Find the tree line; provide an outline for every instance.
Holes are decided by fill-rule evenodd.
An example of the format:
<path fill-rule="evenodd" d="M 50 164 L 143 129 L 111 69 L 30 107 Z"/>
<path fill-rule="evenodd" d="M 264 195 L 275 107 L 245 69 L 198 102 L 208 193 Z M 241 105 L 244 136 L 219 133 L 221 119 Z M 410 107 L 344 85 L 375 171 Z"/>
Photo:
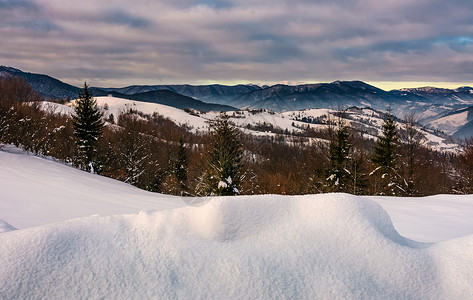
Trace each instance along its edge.
<path fill-rule="evenodd" d="M 332 121 L 328 129 L 315 131 L 308 128 L 306 134 L 314 137 L 311 142 L 301 136 L 281 133 L 259 137 L 242 133 L 232 122 L 232 116 L 223 114 L 211 122 L 209 132 L 194 133 L 158 114 L 148 115 L 129 109 L 121 112 L 118 117 L 105 120 L 86 84 L 76 100 L 72 115 L 58 113 L 21 78 L 3 76 L 0 80 L 0 145 L 11 144 L 38 155 L 49 156 L 81 169 L 120 180 L 146 190 L 185 196 L 252 194 L 302 194 L 328 192 L 343 192 L 361 195 L 372 194 L 381 195 L 420 196 L 443 193 L 473 193 L 473 141 L 467 140 L 459 154 L 438 152 L 421 145 L 414 115 L 405 116 L 403 123 L 398 123 L 389 111 L 385 116 L 381 134 L 376 140 L 364 138 L 361 133 L 347 124 L 342 117 Z"/>

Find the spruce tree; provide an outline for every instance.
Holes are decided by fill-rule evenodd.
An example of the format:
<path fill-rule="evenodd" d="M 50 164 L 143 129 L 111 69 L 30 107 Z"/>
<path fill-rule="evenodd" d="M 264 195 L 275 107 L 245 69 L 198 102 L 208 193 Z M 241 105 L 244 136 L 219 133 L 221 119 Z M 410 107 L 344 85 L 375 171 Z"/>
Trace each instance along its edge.
<path fill-rule="evenodd" d="M 396 194 L 395 190 L 397 177 L 396 170 L 396 152 L 398 145 L 398 139 L 396 125 L 394 117 L 391 113 L 391 109 L 389 108 L 385 116 L 382 128 L 382 135 L 378 137 L 376 145 L 374 149 L 374 154 L 372 161 L 377 168 L 371 173 L 378 174 L 381 178 L 380 183 L 381 181 L 380 192 L 383 194 L 390 194 L 392 195 Z"/>
<path fill-rule="evenodd" d="M 76 143 L 78 150 L 80 162 L 80 167 L 85 170 L 93 172 L 97 170 L 97 166 L 96 162 L 97 154 L 96 148 L 104 126 L 103 115 L 101 111 L 98 108 L 95 100 L 90 92 L 86 83 L 84 83 L 84 88 L 79 93 L 79 97 L 76 102 L 74 114 L 72 115 L 72 119 L 74 130 L 74 135 L 76 138 Z"/>
<path fill-rule="evenodd" d="M 211 148 L 209 155 L 209 163 L 206 176 L 208 187 L 208 193 L 215 195 L 235 195 L 240 193 L 240 186 L 243 176 L 243 151 L 240 139 L 240 132 L 229 120 L 228 116 L 223 114 L 215 120 L 211 126 L 213 130 Z"/>
<path fill-rule="evenodd" d="M 349 157 L 349 153 L 351 146 L 348 140 L 349 136 L 349 132 L 348 128 L 340 117 L 338 121 L 338 125 L 336 133 L 334 138 L 331 142 L 329 148 L 329 154 L 330 166 L 329 173 L 327 179 L 329 183 L 331 192 L 332 191 L 349 192 L 348 187 L 348 183 L 350 175 L 347 169 L 347 164 Z"/>

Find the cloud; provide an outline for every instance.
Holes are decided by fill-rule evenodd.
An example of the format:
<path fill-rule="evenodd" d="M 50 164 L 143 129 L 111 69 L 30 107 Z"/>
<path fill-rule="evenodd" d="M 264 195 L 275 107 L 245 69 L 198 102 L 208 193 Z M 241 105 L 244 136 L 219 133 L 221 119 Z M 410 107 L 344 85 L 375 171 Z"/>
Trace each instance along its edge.
<path fill-rule="evenodd" d="M 361 79 L 367 80 L 467 81 L 473 60 L 473 2 L 468 0 L 453 0 L 448 2 L 437 0 L 340 0 L 336 1 L 284 0 L 221 0 L 132 1 L 115 0 L 112 7 L 109 1 L 82 0 L 79 6 L 71 0 L 0 0 L 0 38 L 10 42 L 0 48 L 2 63 L 30 71 L 60 75 L 62 79 L 78 84 L 89 77 L 113 85 L 141 83 L 190 83 L 206 81 L 321 81 Z M 41 39 L 37 38 L 38 32 L 42 32 Z"/>
<path fill-rule="evenodd" d="M 0 0 L 0 10 L 24 9 L 31 10 L 37 10 L 37 6 L 34 2 L 26 0 Z"/>
<path fill-rule="evenodd" d="M 127 25 L 136 28 L 149 27 L 152 23 L 150 20 L 131 15 L 126 12 L 119 9 L 113 9 L 104 13 L 102 18 L 105 22 L 113 24 L 122 25 Z"/>
<path fill-rule="evenodd" d="M 44 31 L 46 32 L 59 30 L 62 29 L 58 25 L 51 21 L 47 20 L 37 19 L 38 20 L 33 20 L 14 22 L 7 22 L 6 25 L 8 27 L 26 29 L 24 30 L 37 31 Z"/>

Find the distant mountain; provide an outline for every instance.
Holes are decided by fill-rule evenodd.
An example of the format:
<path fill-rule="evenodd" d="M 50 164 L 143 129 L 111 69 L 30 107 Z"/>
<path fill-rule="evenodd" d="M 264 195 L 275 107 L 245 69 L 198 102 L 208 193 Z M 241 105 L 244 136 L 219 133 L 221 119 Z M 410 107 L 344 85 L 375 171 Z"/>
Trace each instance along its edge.
<path fill-rule="evenodd" d="M 211 85 L 200 85 L 196 86 L 190 85 L 135 85 L 122 88 L 101 88 L 101 90 L 118 92 L 127 95 L 131 95 L 145 92 L 161 90 L 169 90 L 179 94 L 201 100 L 207 102 L 223 104 L 227 104 L 237 97 L 254 91 L 261 90 L 261 87 L 254 85 L 241 85 L 230 86 L 215 84 Z"/>
<path fill-rule="evenodd" d="M 0 76 L 5 76 L 9 75 L 17 77 L 21 77 L 31 84 L 34 90 L 35 90 L 47 98 L 65 99 L 66 98 L 76 98 L 80 89 L 77 87 L 67 84 L 47 75 L 24 72 L 20 70 L 10 67 L 0 66 Z"/>
<path fill-rule="evenodd" d="M 330 83 L 309 84 L 293 86 L 283 85 L 276 85 L 240 96 L 228 104 L 235 105 L 239 104 L 239 107 L 258 108 L 264 108 L 276 111 L 285 111 L 315 108 L 329 108 L 336 109 L 339 107 L 362 106 L 369 106 L 378 109 L 384 109 L 399 99 L 390 93 L 360 81 L 337 81 Z"/>
<path fill-rule="evenodd" d="M 238 109 L 268 109 L 276 112 L 293 111 L 316 108 L 329 108 L 334 109 L 352 107 L 370 107 L 374 109 L 384 111 L 389 107 L 393 108 L 393 113 L 401 118 L 405 114 L 413 112 L 417 113 L 420 118 L 420 122 L 446 132 L 470 135 L 467 124 L 470 120 L 466 121 L 458 126 L 449 126 L 453 119 L 460 116 L 457 111 L 473 106 L 473 87 L 462 87 L 455 89 L 444 89 L 432 87 L 415 88 L 386 91 L 360 81 L 337 81 L 330 83 L 326 83 L 295 85 L 285 85 L 281 84 L 270 86 L 242 85 L 229 86 L 216 84 L 212 85 L 136 85 L 120 88 L 105 88 L 91 87 L 94 96 L 105 96 L 110 94 L 116 97 L 163 104 L 179 108 L 190 108 L 206 111 L 212 110 L 219 111 L 225 111 Z M 65 83 L 46 75 L 27 73 L 17 69 L 1 66 L 0 71 L 0 76 L 8 74 L 25 78 L 38 92 L 49 98 L 76 98 L 80 88 Z"/>
<path fill-rule="evenodd" d="M 433 103 L 444 103 L 461 105 L 464 104 L 469 104 L 473 103 L 473 88 L 469 87 L 462 87 L 455 89 L 447 89 L 431 87 L 424 87 L 420 88 L 413 88 L 397 90 L 400 92 L 406 92 L 427 99 Z"/>
<path fill-rule="evenodd" d="M 406 89 L 386 91 L 360 81 L 337 81 L 330 83 L 325 83 L 291 86 L 279 84 L 239 96 L 227 104 L 241 108 L 263 108 L 278 111 L 286 111 L 316 108 L 330 108 L 335 109 L 353 106 L 363 107 L 365 106 L 384 111 L 390 106 L 396 114 L 400 116 L 414 111 L 426 118 L 444 113 L 450 110 L 457 109 L 473 104 L 473 87 L 463 87 L 453 90 L 428 87 L 413 89 Z"/>
<path fill-rule="evenodd" d="M 133 100 L 164 104 L 182 109 L 187 108 L 206 111 L 221 111 L 236 110 L 236 108 L 226 105 L 207 103 L 167 90 L 133 93 L 129 92 L 126 94 L 119 92 L 120 89 L 106 89 L 91 87 L 90 90 L 94 96 L 105 96 L 110 94 L 115 97 L 124 98 Z M 40 93 L 47 99 L 56 99 L 77 98 L 80 88 L 68 84 L 47 75 L 24 72 L 15 68 L 0 66 L 0 76 L 5 76 L 9 75 L 23 78 L 32 85 L 33 88 Z"/>
<path fill-rule="evenodd" d="M 156 103 L 170 106 L 182 109 L 191 108 L 196 110 L 208 112 L 211 111 L 232 111 L 237 110 L 236 108 L 231 106 L 218 104 L 208 103 L 167 90 L 154 90 L 156 91 L 151 91 L 129 95 L 122 96 L 122 98 L 145 102 Z"/>

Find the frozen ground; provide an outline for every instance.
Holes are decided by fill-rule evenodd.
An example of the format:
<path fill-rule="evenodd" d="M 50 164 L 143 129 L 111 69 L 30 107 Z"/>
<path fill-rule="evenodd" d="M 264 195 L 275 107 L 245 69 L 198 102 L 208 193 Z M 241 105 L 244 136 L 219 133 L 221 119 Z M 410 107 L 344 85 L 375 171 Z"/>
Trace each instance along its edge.
<path fill-rule="evenodd" d="M 355 197 L 343 194 L 327 194 L 291 197 L 270 195 L 214 198 L 204 205 L 194 207 L 185 205 L 179 198 L 145 192 L 116 181 L 82 172 L 54 162 L 26 155 L 14 149 L 0 152 L 0 244 L 0 299 L 133 299 L 164 298 L 195 299 L 323 298 L 328 299 L 469 299 L 473 293 L 471 282 L 473 275 L 473 196 L 439 196 L 420 198 Z M 418 241 L 441 241 L 434 243 L 423 243 Z"/>

